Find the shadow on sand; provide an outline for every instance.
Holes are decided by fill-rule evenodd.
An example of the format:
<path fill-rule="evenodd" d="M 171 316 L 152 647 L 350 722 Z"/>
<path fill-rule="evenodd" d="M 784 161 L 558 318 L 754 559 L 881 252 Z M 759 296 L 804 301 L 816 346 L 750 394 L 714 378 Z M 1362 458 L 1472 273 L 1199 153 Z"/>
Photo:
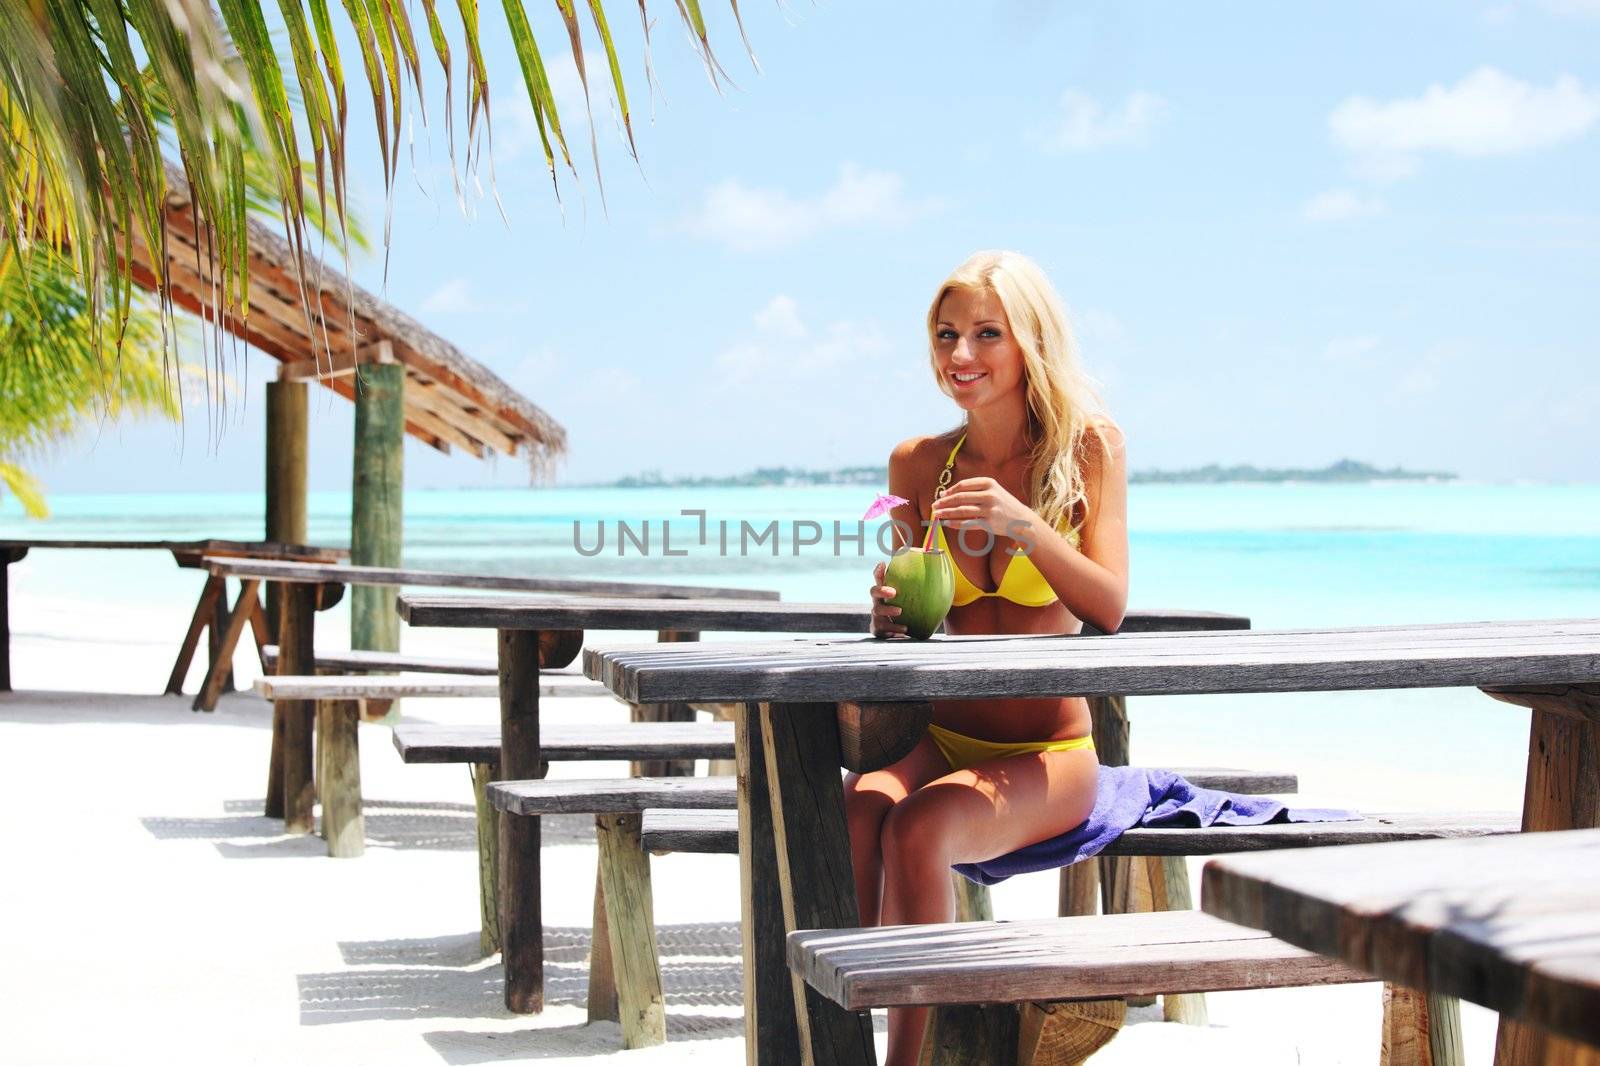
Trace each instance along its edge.
<path fill-rule="evenodd" d="M 326 855 L 316 836 L 286 836 L 281 821 L 263 816 L 264 800 L 226 800 L 223 816 L 171 818 L 151 817 L 141 819 L 143 826 L 159 840 L 210 840 L 225 858 L 288 858 Z M 471 804 L 370 800 L 363 801 L 366 845 L 376 848 L 471 851 L 477 848 L 476 815 Z M 553 815 L 540 820 L 544 846 L 594 844 L 594 821 L 590 815 Z"/>
<path fill-rule="evenodd" d="M 271 726 L 271 704 L 250 692 L 224 694 L 214 712 L 196 712 L 191 709 L 193 695 L 159 695 L 32 690 L 0 692 L 0 720 L 28 724 L 123 724 L 193 726 L 207 724 L 266 729 Z"/>
<path fill-rule="evenodd" d="M 497 957 L 479 958 L 477 932 L 440 937 L 340 943 L 344 962 L 359 969 L 298 976 L 302 1025 L 419 1018 L 514 1018 L 503 1005 L 503 971 Z M 738 925 L 731 923 L 694 923 L 658 927 L 663 985 L 667 1003 L 669 1039 L 711 1039 L 736 1036 L 742 1031 L 742 973 Z M 531 1029 L 526 1034 L 463 1030 L 430 1032 L 424 1037 L 446 1062 L 468 1064 L 514 1057 L 536 1058 L 575 1053 L 575 1045 L 597 1052 L 620 1048 L 620 1030 L 603 1022 L 597 1025 Z M 586 1007 L 590 932 L 586 927 L 552 927 L 545 929 L 546 1006 Z M 679 1008 L 725 1008 L 725 1013 L 687 1012 Z"/>

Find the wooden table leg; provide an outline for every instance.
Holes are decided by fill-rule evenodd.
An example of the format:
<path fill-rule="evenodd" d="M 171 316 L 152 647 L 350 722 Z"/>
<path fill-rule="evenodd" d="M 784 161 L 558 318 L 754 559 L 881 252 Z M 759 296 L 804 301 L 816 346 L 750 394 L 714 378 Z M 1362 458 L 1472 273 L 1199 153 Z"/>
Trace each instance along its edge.
<path fill-rule="evenodd" d="M 635 705 L 631 709 L 631 720 L 637 722 L 694 722 L 696 713 L 686 704 L 680 703 Z M 631 764 L 632 775 L 650 777 L 693 776 L 694 760 L 677 759 L 673 760 L 650 760 L 636 761 Z M 683 642 L 694 642 L 699 640 L 698 632 L 664 630 L 658 632 L 658 641 L 662 643 Z"/>
<path fill-rule="evenodd" d="M 518 1014 L 541 1012 L 544 992 L 540 860 L 540 819 L 536 817 L 501 815 L 499 844 L 502 957 L 504 963 L 506 1008 Z M 499 692 L 501 711 L 501 780 L 524 780 L 540 776 L 539 691 L 539 632 L 524 630 L 500 630 L 498 636 Z"/>
<path fill-rule="evenodd" d="M 843 928 L 859 926 L 848 834 L 843 815 L 842 779 L 838 771 L 839 737 L 835 704 L 774 703 L 763 709 L 762 724 L 775 846 L 786 932 L 801 929 Z M 797 975 L 791 974 L 802 1060 L 808 1064 L 872 1064 L 876 1061 L 869 1013 L 848 1011 L 814 990 Z"/>
<path fill-rule="evenodd" d="M 322 806 L 322 831 L 331 857 L 358 857 L 364 853 L 364 820 L 362 809 L 359 750 L 359 703 L 348 700 L 326 700 L 316 704 L 319 767 L 318 791 Z"/>
<path fill-rule="evenodd" d="M 1557 685 L 1483 691 L 1492 698 L 1532 709 L 1522 822 L 1523 832 L 1600 828 L 1600 744 L 1596 724 L 1600 719 L 1600 686 Z M 1495 1066 L 1530 1066 L 1556 1060 L 1554 1039 L 1536 1028 L 1503 1018 L 1497 1036 Z"/>
<path fill-rule="evenodd" d="M 23 548 L 0 549 L 0 691 L 11 691 L 9 611 L 9 566 L 26 556 L 28 549 Z"/>
<path fill-rule="evenodd" d="M 786 1066 L 801 1062 L 795 1003 L 785 952 L 785 925 L 762 724 L 763 710 L 756 704 L 745 703 L 734 711 L 738 795 L 741 892 L 741 929 L 747 1066 Z"/>
<path fill-rule="evenodd" d="M 226 579 L 217 575 L 208 575 L 200 595 L 188 629 L 180 646 L 178 655 L 164 691 L 168 694 L 180 694 L 202 632 L 211 625 L 216 613 L 217 604 L 224 598 L 226 590 Z"/>
<path fill-rule="evenodd" d="M 311 833 L 314 827 L 313 739 L 315 700 L 276 700 L 274 704 L 274 716 L 283 720 L 281 755 L 285 831 L 294 834 Z M 285 583 L 280 611 L 279 674 L 311 674 L 314 668 L 314 625 L 316 585 L 302 583 Z"/>
<path fill-rule="evenodd" d="M 216 635 L 217 621 L 213 620 L 212 658 L 205 681 L 193 704 L 195 711 L 213 711 L 226 683 L 232 674 L 232 656 L 239 640 L 256 607 L 259 587 L 261 583 L 258 579 L 245 578 L 241 580 L 241 589 L 233 610 L 228 614 L 220 636 Z M 309 673 L 311 662 L 308 656 L 305 672 Z M 218 604 L 219 611 L 225 604 L 220 598 Z"/>
<path fill-rule="evenodd" d="M 500 950 L 497 847 L 499 812 L 488 799 L 486 790 L 489 782 L 495 779 L 498 767 L 487 763 L 477 763 L 471 768 L 475 800 L 479 874 L 480 916 L 480 950 L 485 958 Z"/>

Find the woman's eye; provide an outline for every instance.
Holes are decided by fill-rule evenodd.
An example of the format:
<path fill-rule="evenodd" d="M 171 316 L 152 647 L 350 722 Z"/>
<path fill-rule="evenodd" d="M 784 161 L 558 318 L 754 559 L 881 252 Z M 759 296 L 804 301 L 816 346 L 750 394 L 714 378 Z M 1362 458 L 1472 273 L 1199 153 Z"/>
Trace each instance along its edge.
<path fill-rule="evenodd" d="M 990 327 L 980 331 L 980 336 L 987 339 L 994 339 L 1000 337 L 1000 331 L 994 328 Z"/>
<path fill-rule="evenodd" d="M 936 337 L 941 340 L 951 340 L 955 339 L 956 335 L 955 331 L 948 329 L 937 331 Z"/>

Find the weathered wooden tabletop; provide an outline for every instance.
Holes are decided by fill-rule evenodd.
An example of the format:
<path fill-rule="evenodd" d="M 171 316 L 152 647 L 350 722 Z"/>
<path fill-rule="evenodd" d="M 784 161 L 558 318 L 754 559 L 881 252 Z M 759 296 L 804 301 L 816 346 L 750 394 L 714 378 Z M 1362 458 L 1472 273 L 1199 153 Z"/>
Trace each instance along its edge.
<path fill-rule="evenodd" d="M 499 591 L 674 599 L 721 599 L 745 601 L 777 601 L 780 594 L 771 590 L 673 585 L 638 582 L 627 582 L 451 572 L 341 564 L 333 565 L 226 558 L 204 559 L 205 567 L 218 576 L 298 582 L 457 588 Z"/>
<path fill-rule="evenodd" d="M 586 672 L 629 701 L 791 701 L 971 699 L 1061 695 L 1153 695 L 1600 683 L 1600 619 L 1353 628 L 1119 634 L 1087 637 L 1003 636 L 880 641 L 869 638 L 683 646 L 643 645 L 594 649 L 586 657 Z"/>
<path fill-rule="evenodd" d="M 1458 840 L 1398 843 L 1251 854 L 1212 860 L 1204 870 L 1202 908 L 1213 915 L 1267 932 L 1297 946 L 1335 958 L 1385 980 L 1465 999 L 1562 1036 L 1600 1048 L 1600 829 Z"/>
<path fill-rule="evenodd" d="M 865 630 L 869 612 L 862 605 L 716 599 L 631 599 L 598 597 L 542 598 L 401 595 L 398 607 L 401 617 L 412 626 L 502 629 L 507 630 L 649 630 L 837 633 Z"/>
<path fill-rule="evenodd" d="M 1498 700 L 1532 710 L 1522 828 L 1528 830 L 1592 829 L 1600 824 L 1600 619 L 1299 630 L 1123 634 L 1113 636 L 937 638 L 926 642 L 850 639 L 601 648 L 585 656 L 585 672 L 628 701 L 740 702 L 745 711 L 736 718 L 740 795 L 743 888 L 751 915 L 744 928 L 746 973 L 756 975 L 755 1008 L 765 1020 L 746 1033 L 757 1061 L 796 1062 L 795 1047 L 806 1041 L 813 1061 L 873 1062 L 870 1033 L 857 1018 L 808 999 L 809 1027 L 789 1029 L 781 960 L 765 955 L 783 932 L 857 925 L 848 849 L 837 775 L 818 771 L 838 750 L 833 708 L 840 701 L 895 702 L 1070 695 L 1090 697 L 1474 686 Z M 1549 1037 L 1512 1019 L 1501 1029 L 1502 1066 L 1546 1062 Z M 781 907 L 772 903 L 768 882 L 781 885 Z"/>
<path fill-rule="evenodd" d="M 25 555 L 28 549 L 115 550 L 159 550 L 172 552 L 182 566 L 197 567 L 204 556 L 245 557 L 274 560 L 330 561 L 348 557 L 348 549 L 342 548 L 263 541 L 236 541 L 223 539 L 167 540 L 22 539 L 0 539 L 0 554 L 20 552 Z"/>

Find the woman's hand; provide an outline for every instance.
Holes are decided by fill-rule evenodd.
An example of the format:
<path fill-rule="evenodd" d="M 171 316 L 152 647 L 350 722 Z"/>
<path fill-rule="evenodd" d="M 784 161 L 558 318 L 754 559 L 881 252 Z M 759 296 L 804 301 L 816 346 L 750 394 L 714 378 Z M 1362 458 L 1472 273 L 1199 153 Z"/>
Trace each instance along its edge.
<path fill-rule="evenodd" d="M 870 590 L 872 605 L 870 624 L 870 632 L 875 638 L 884 639 L 893 636 L 905 636 L 908 632 L 907 628 L 893 620 L 901 613 L 901 609 L 886 602 L 898 593 L 895 588 L 883 584 L 886 571 L 886 564 L 879 561 L 874 570 L 875 583 Z"/>
<path fill-rule="evenodd" d="M 933 502 L 931 510 L 932 518 L 958 528 L 970 523 L 989 530 L 995 537 L 1015 537 L 1016 526 L 1030 526 L 1039 521 L 1038 516 L 996 480 L 988 477 L 975 477 L 960 480 L 951 485 L 942 496 Z"/>

